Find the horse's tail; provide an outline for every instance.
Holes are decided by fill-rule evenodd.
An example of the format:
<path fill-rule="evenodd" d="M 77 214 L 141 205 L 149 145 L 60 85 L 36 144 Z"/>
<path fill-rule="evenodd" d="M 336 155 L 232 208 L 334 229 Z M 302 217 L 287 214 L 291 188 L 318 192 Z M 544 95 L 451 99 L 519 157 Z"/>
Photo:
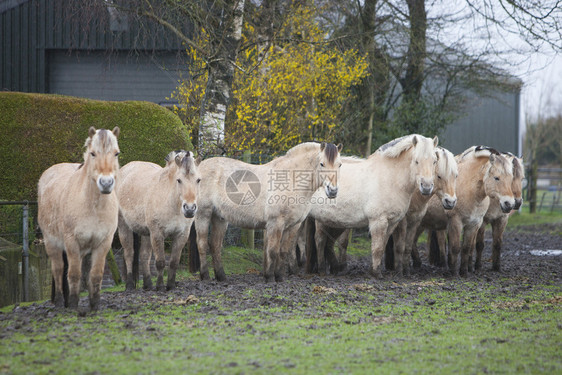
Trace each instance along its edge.
<path fill-rule="evenodd" d="M 431 265 L 439 265 L 440 261 L 440 253 L 439 242 L 437 236 L 437 231 L 433 230 L 429 232 L 428 240 L 429 254 L 428 258 Z"/>
<path fill-rule="evenodd" d="M 315 220 L 309 216 L 306 220 L 305 226 L 306 256 L 306 273 L 312 273 L 317 272 L 318 268 L 317 257 L 317 251 L 315 237 Z"/>
<path fill-rule="evenodd" d="M 385 268 L 388 270 L 393 270 L 395 269 L 394 264 L 394 244 L 393 237 L 391 234 L 388 239 L 385 249 Z"/>
<path fill-rule="evenodd" d="M 140 253 L 141 241 L 141 237 L 138 233 L 133 233 L 133 258 L 132 271 L 132 275 L 134 282 L 135 286 L 135 290 L 139 282 L 139 271 Z"/>
<path fill-rule="evenodd" d="M 196 233 L 195 224 L 192 224 L 189 237 L 188 244 L 188 253 L 189 269 L 190 273 L 197 273 L 200 269 L 200 260 L 198 248 L 197 243 L 197 237 Z"/>

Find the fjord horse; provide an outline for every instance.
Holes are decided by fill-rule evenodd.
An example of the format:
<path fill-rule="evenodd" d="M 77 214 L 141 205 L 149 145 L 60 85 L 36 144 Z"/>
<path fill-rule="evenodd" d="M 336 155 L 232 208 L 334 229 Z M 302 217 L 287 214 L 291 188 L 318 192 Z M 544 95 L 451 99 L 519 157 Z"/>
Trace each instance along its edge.
<path fill-rule="evenodd" d="M 432 246 L 438 244 L 440 253 L 438 264 L 444 266 L 448 263 L 450 272 L 454 275 L 467 275 L 469 268 L 469 257 L 475 244 L 476 234 L 482 223 L 491 201 L 496 201 L 503 212 L 509 212 L 515 205 L 515 201 L 512 191 L 513 170 L 511 162 L 494 149 L 483 146 L 472 146 L 456 158 L 458 163 L 459 175 L 457 181 L 457 204 L 451 211 L 445 211 L 436 196 L 431 199 L 428 209 L 416 234 L 416 241 L 423 230 L 437 231 L 437 241 L 432 241 Z M 449 257 L 447 257 L 445 242 L 446 233 L 449 238 Z M 462 236 L 462 249 L 460 269 L 457 265 L 458 256 L 461 251 L 461 234 Z M 430 256 L 430 260 L 436 257 Z"/>
<path fill-rule="evenodd" d="M 206 257 L 209 239 L 216 279 L 221 281 L 226 279 L 221 258 L 221 250 L 224 237 L 228 224 L 243 228 L 254 229 L 266 229 L 267 242 L 264 252 L 263 272 L 266 282 L 272 280 L 281 281 L 284 276 L 284 260 L 287 249 L 280 244 L 286 242 L 285 238 L 293 237 L 310 210 L 310 197 L 321 186 L 324 199 L 334 199 L 338 193 L 338 170 L 341 165 L 340 156 L 341 145 L 337 146 L 325 143 L 306 142 L 293 147 L 284 155 L 262 165 L 253 165 L 229 158 L 219 157 L 204 160 L 200 165 L 202 177 L 199 207 L 195 223 L 200 261 L 200 279 L 209 279 L 209 273 Z"/>
<path fill-rule="evenodd" d="M 394 263 L 390 268 L 387 263 L 387 268 L 394 269 L 398 275 L 403 272 L 407 276 L 410 271 L 410 257 L 416 247 L 414 243 L 416 231 L 426 213 L 430 199 L 433 195 L 423 195 L 417 190 L 412 197 L 408 211 L 406 215 L 397 226 L 392 235 L 393 240 L 387 243 L 386 254 L 387 258 L 393 259 Z M 436 147 L 435 151 L 439 160 L 436 165 L 436 176 L 434 193 L 439 199 L 444 210 L 450 210 L 454 208 L 457 202 L 456 191 L 456 182 L 458 174 L 458 167 L 454 155 L 449 151 L 441 147 Z M 416 259 L 414 254 L 414 264 L 416 264 Z"/>
<path fill-rule="evenodd" d="M 491 223 L 493 240 L 492 245 L 492 270 L 496 271 L 500 271 L 500 262 L 503 233 L 506 227 L 509 217 L 509 213 L 504 212 L 501 208 L 498 201 L 495 200 L 490 202 L 489 207 L 484 217 L 483 222 L 478 231 L 476 239 L 476 258 L 474 266 L 475 271 L 481 268 L 481 257 L 484 246 L 484 237 L 486 225 Z M 512 210 L 518 210 L 521 206 L 523 201 L 522 194 L 522 181 L 524 177 L 524 167 L 523 160 L 509 153 L 503 154 L 508 160 L 512 162 L 513 168 L 513 179 L 511 188 L 515 199 L 515 205 Z"/>
<path fill-rule="evenodd" d="M 318 193 L 313 196 L 314 203 L 309 215 L 316 221 L 314 239 L 310 233 L 315 229 L 309 224 L 307 239 L 307 259 L 310 259 L 311 250 L 314 241 L 316 246 L 317 264 L 319 273 L 326 273 L 326 264 L 323 250 L 329 237 L 335 239 L 347 228 L 369 227 L 371 241 L 372 275 L 378 278 L 382 278 L 380 264 L 388 238 L 407 211 L 413 194 L 418 189 L 422 195 L 430 195 L 434 187 L 435 164 L 437 160 L 435 149 L 438 141 L 437 137 L 432 139 L 416 134 L 412 134 L 394 140 L 382 146 L 367 159 L 343 164 L 341 171 L 341 191 L 334 203 L 319 204 Z"/>
<path fill-rule="evenodd" d="M 109 251 L 117 225 L 119 204 L 114 189 L 119 170 L 118 156 L 120 152 L 117 140 L 119 128 L 115 127 L 112 132 L 104 129 L 97 130 L 91 126 L 85 143 L 84 164 L 65 163 L 53 165 L 44 172 L 38 181 L 38 222 L 43 234 L 46 251 L 51 261 L 51 266 L 55 289 L 52 299 L 56 307 L 66 306 L 73 309 L 78 308 L 82 260 L 85 255 L 91 254 L 91 267 L 88 284 L 90 309 L 95 310 L 99 309 L 100 291 L 106 256 Z M 64 257 L 65 253 L 68 264 L 68 299 L 63 292 L 63 276 L 65 265 Z"/>
<path fill-rule="evenodd" d="M 164 240 L 168 237 L 172 237 L 172 249 L 168 272 L 167 289 L 175 289 L 175 277 L 182 250 L 189 238 L 190 231 L 197 209 L 197 197 L 201 179 L 197 166 L 201 160 L 195 160 L 191 151 L 171 151 L 166 158 L 166 164 L 164 168 L 154 163 L 139 161 L 130 162 L 121 168 L 121 180 L 116 192 L 120 202 L 118 230 L 120 240 L 124 250 L 124 258 L 126 266 L 126 289 L 130 290 L 135 288 L 135 282 L 133 278 L 133 232 L 141 236 L 140 260 L 144 289 L 152 288 L 149 263 L 153 250 L 155 255 L 157 274 L 156 288 L 160 290 L 164 289 L 163 274 L 166 262 L 164 248 Z"/>

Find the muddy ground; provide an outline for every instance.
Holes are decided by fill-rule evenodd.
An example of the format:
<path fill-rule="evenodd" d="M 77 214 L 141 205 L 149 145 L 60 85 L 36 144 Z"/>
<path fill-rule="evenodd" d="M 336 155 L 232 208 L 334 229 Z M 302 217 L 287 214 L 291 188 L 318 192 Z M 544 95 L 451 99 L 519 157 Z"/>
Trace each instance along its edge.
<path fill-rule="evenodd" d="M 326 290 L 340 291 L 352 298 L 354 294 L 344 293 L 350 289 L 367 288 L 382 291 L 392 289 L 393 293 L 375 293 L 381 299 L 380 303 L 398 304 L 404 302 L 404 298 L 415 298 L 419 283 L 438 277 L 444 277 L 452 282 L 442 284 L 441 288 L 468 288 L 470 283 L 455 282 L 456 278 L 447 277 L 443 270 L 428 265 L 426 252 L 422 246 L 420 250 L 424 264 L 421 269 L 414 270 L 409 278 L 398 278 L 389 271 L 383 271 L 383 280 L 374 280 L 369 275 L 369 257 L 350 257 L 348 270 L 345 274 L 320 276 L 306 274 L 302 271 L 297 275 L 290 276 L 284 282 L 266 284 L 263 279 L 254 269 L 243 275 L 231 275 L 226 282 L 190 280 L 180 282 L 175 290 L 164 292 L 138 290 L 134 292 L 107 292 L 102 294 L 100 309 L 128 310 L 139 308 L 143 303 L 169 300 L 173 298 L 179 300 L 192 298 L 213 300 L 218 294 L 227 297 L 221 300 L 221 313 L 281 303 L 286 306 L 306 303 L 308 309 L 321 308 L 319 304 L 311 303 L 311 292 Z M 504 296 L 530 285 L 544 284 L 562 287 L 562 255 L 552 256 L 537 256 L 531 254 L 530 250 L 562 250 L 562 223 L 510 230 L 504 234 L 504 243 L 501 260 L 502 272 L 491 271 L 491 232 L 486 233 L 486 247 L 483 257 L 483 269 L 476 273 L 472 273 L 465 279 L 496 287 L 491 289 Z M 53 308 L 50 300 L 25 307 L 17 306 L 9 313 L 0 313 L 1 320 L 25 321 L 52 316 L 62 313 Z M 80 302 L 80 315 L 86 313 L 88 304 L 87 297 L 83 297 Z M 213 314 L 213 307 L 209 306 L 209 313 Z M 248 293 L 250 289 L 257 292 Z"/>

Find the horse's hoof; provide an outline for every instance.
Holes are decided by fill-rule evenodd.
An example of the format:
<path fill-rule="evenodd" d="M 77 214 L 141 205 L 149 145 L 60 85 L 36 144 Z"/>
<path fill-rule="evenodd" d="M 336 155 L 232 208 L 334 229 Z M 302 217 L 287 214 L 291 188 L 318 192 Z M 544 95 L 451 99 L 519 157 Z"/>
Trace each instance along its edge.
<path fill-rule="evenodd" d="M 416 270 L 417 269 L 421 268 L 422 265 L 421 261 L 413 261 L 413 266 Z"/>
<path fill-rule="evenodd" d="M 77 295 L 70 295 L 68 299 L 68 308 L 73 309 L 77 309 L 79 300 L 79 296 Z"/>
<path fill-rule="evenodd" d="M 215 277 L 217 281 L 222 282 L 226 281 L 226 276 L 224 270 L 220 270 L 215 272 Z"/>
<path fill-rule="evenodd" d="M 205 273 L 200 273 L 200 279 L 203 281 L 209 281 L 210 279 L 209 273 L 207 272 Z"/>
<path fill-rule="evenodd" d="M 382 273 L 380 269 L 376 269 L 378 270 L 371 270 L 371 276 L 376 279 L 379 280 L 381 280 L 383 278 Z"/>
<path fill-rule="evenodd" d="M 167 291 L 172 290 L 176 288 L 176 283 L 174 282 L 170 283 L 169 281 L 166 286 L 166 289 Z"/>
<path fill-rule="evenodd" d="M 160 292 L 166 291 L 166 286 L 165 288 L 164 284 L 160 284 L 162 285 L 157 285 L 156 288 L 157 291 Z"/>
<path fill-rule="evenodd" d="M 153 284 L 151 279 L 149 278 L 145 279 L 143 279 L 143 289 L 146 290 L 151 290 L 153 288 Z"/>
<path fill-rule="evenodd" d="M 274 281 L 275 279 L 276 278 L 272 275 L 264 275 L 264 279 L 266 283 L 269 283 Z"/>

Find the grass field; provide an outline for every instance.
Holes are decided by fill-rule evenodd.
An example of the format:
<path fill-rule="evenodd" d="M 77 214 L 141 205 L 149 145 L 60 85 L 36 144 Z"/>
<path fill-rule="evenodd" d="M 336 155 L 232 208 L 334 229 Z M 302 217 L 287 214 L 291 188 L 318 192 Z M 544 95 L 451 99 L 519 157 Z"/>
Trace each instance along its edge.
<path fill-rule="evenodd" d="M 163 293 L 137 291 L 115 306 L 111 302 L 98 313 L 78 314 L 74 311 L 58 311 L 43 303 L 10 306 L 0 310 L 0 374 L 7 374 L 309 374 L 315 373 L 374 374 L 486 374 L 562 374 L 562 362 L 560 353 L 562 338 L 562 288 L 559 277 L 550 273 L 536 280 L 507 272 L 499 276 L 484 275 L 465 279 L 447 279 L 438 276 L 419 279 L 373 281 L 367 278 L 348 280 L 333 276 L 292 279 L 284 283 L 263 284 L 260 276 L 252 274 L 260 268 L 262 252 L 237 247 L 227 247 L 223 256 L 227 273 L 232 281 L 225 283 L 207 282 L 203 288 L 195 276 L 182 272 L 180 287 L 173 292 Z M 522 214 L 511 217 L 510 226 L 516 228 L 531 225 L 561 223 L 561 214 Z M 350 254 L 363 255 L 368 252 L 369 239 L 359 238 L 351 245 Z M 106 298 L 117 301 L 126 296 L 122 286 L 104 291 Z"/>

